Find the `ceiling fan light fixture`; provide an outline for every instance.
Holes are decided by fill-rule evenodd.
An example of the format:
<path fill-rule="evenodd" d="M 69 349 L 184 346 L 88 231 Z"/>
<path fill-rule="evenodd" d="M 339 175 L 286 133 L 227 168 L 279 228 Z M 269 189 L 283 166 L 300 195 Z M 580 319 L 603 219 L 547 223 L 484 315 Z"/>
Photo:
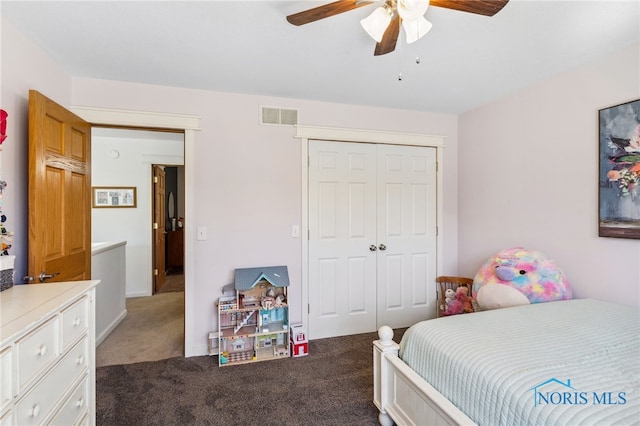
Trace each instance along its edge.
<path fill-rule="evenodd" d="M 398 13 L 403 20 L 407 20 L 411 21 L 419 18 L 424 16 L 429 6 L 429 0 L 398 0 L 397 7 Z"/>
<path fill-rule="evenodd" d="M 380 42 L 382 40 L 384 33 L 391 21 L 392 10 L 391 12 L 385 5 L 377 8 L 366 18 L 360 21 L 361 24 L 364 29 L 376 42 Z"/>
<path fill-rule="evenodd" d="M 410 21 L 404 20 L 402 23 L 405 32 L 406 38 L 406 42 L 410 44 L 418 40 L 423 37 L 426 33 L 430 31 L 432 27 L 432 23 L 427 20 L 422 16 L 417 19 Z"/>
<path fill-rule="evenodd" d="M 374 52 L 374 56 L 385 55 L 394 51 L 397 45 L 401 23 L 403 22 L 408 43 L 414 42 L 422 37 L 431 29 L 432 25 L 425 19 L 425 15 L 430 5 L 430 0 L 334 0 L 329 3 L 287 16 L 287 21 L 292 24 L 298 26 L 330 17 L 378 2 L 383 2 L 383 5 L 366 18 L 360 21 L 363 28 L 377 42 Z M 511 0 L 433 0 L 432 6 L 487 16 L 493 16 L 504 8 Z"/>

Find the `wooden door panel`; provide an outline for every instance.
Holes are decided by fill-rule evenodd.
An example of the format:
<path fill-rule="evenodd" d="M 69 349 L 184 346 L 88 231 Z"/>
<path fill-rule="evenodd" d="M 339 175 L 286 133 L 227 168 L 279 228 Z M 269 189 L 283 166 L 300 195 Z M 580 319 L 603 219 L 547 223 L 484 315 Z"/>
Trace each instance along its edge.
<path fill-rule="evenodd" d="M 72 173 L 70 177 L 70 196 L 67 200 L 67 210 L 66 208 L 67 220 L 72 224 L 83 224 L 87 219 L 87 209 L 83 207 L 91 202 L 87 198 L 87 194 L 91 191 L 86 186 L 85 176 L 77 173 Z M 68 236 L 68 245 L 71 253 L 76 253 L 79 251 L 84 251 L 85 244 L 83 232 L 73 233 Z"/>
<path fill-rule="evenodd" d="M 87 159 L 87 146 L 85 134 L 80 129 L 73 127 L 71 134 L 71 147 L 70 152 L 71 158 L 78 161 L 85 162 Z"/>
<path fill-rule="evenodd" d="M 83 267 L 84 255 L 84 251 L 79 251 L 75 253 L 65 256 L 51 256 L 51 258 L 45 261 L 45 271 L 64 271 L 65 281 L 83 280 L 85 268 Z M 47 282 L 61 281 L 56 277 L 49 279 Z"/>
<path fill-rule="evenodd" d="M 54 217 L 62 217 L 63 204 L 65 180 L 64 171 L 56 168 L 47 167 L 45 177 L 47 188 L 42 197 L 45 201 L 44 208 L 42 212 L 37 211 L 33 212 L 38 215 L 42 214 L 45 217 L 39 218 L 45 225 L 41 228 L 44 232 L 40 234 L 43 240 L 41 244 L 44 248 L 42 252 L 44 261 L 63 255 L 64 250 L 63 245 L 63 227 L 50 226 L 46 220 L 47 215 Z"/>
<path fill-rule="evenodd" d="M 91 184 L 90 159 L 91 125 L 36 91 L 29 91 L 29 261 L 28 274 L 38 283 L 41 272 L 54 275 L 48 282 L 91 279 L 91 231 L 90 198 Z"/>
<path fill-rule="evenodd" d="M 154 192 L 153 199 L 155 228 L 153 232 L 153 238 L 154 278 L 153 293 L 159 292 L 165 284 L 166 272 L 166 242 L 165 197 L 165 180 L 166 174 L 164 169 L 161 166 L 153 165 L 153 184 Z"/>

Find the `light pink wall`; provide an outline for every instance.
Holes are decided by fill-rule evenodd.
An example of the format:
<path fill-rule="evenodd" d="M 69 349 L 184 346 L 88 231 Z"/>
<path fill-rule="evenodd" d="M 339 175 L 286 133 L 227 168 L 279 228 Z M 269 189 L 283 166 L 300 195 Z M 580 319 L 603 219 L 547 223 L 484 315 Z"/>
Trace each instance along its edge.
<path fill-rule="evenodd" d="M 461 116 L 456 116 L 202 91 L 79 78 L 74 78 L 3 20 L 0 106 L 9 112 L 8 140 L 3 144 L 1 177 L 9 182 L 3 201 L 9 228 L 17 233 L 12 253 L 18 255 L 17 277 L 26 272 L 27 192 L 27 90 L 36 89 L 65 106 L 85 106 L 202 115 L 202 131 L 197 134 L 195 163 L 190 165 L 195 177 L 196 208 L 187 223 L 209 226 L 209 240 L 195 243 L 195 328 L 187 331 L 193 341 L 206 341 L 208 331 L 214 329 L 213 306 L 221 286 L 230 282 L 235 267 L 281 263 L 289 265 L 292 282 L 292 299 L 300 299 L 300 240 L 290 238 L 291 225 L 300 223 L 300 150 L 292 129 L 258 125 L 260 104 L 300 109 L 300 124 L 444 135 L 447 139 L 444 169 L 444 274 L 473 274 L 481 262 L 498 249 L 517 244 L 543 250 L 561 264 L 574 284 L 576 295 L 620 300 L 638 306 L 640 279 L 640 241 L 597 238 L 597 109 L 640 97 L 638 46 L 534 86 Z M 300 317 L 300 306 L 292 311 L 293 320 Z"/>
<path fill-rule="evenodd" d="M 522 246 L 538 249 L 557 261 L 573 284 L 575 296 L 617 301 L 634 306 L 640 305 L 640 241 L 598 237 L 598 110 L 604 108 L 640 98 L 640 46 L 636 45 L 615 54 L 522 90 L 507 97 L 461 115 L 459 121 L 459 264 L 461 273 L 472 276 L 486 259 L 499 250 L 513 246 Z"/>
<path fill-rule="evenodd" d="M 0 107 L 8 113 L 7 128 L 7 140 L 3 143 L 0 155 L 0 176 L 8 185 L 3 194 L 3 212 L 7 215 L 6 228 L 16 234 L 9 254 L 16 255 L 15 278 L 19 283 L 27 271 L 28 187 L 28 98 L 30 89 L 36 90 L 55 101 L 64 105 L 69 103 L 71 91 L 71 76 L 48 56 L 20 33 L 7 21 L 1 17 L 0 36 L 0 50 L 1 54 L 0 75 Z"/>
<path fill-rule="evenodd" d="M 73 106 L 84 106 L 198 115 L 202 117 L 201 131 L 196 134 L 195 163 L 185 165 L 195 175 L 195 211 L 186 217 L 187 232 L 195 233 L 198 226 L 207 226 L 208 241 L 196 241 L 194 293 L 186 296 L 194 303 L 194 330 L 187 330 L 195 341 L 206 342 L 208 332 L 217 329 L 213 308 L 222 286 L 232 282 L 234 268 L 278 264 L 288 265 L 292 284 L 289 291 L 290 300 L 301 300 L 301 239 L 290 237 L 292 225 L 301 223 L 301 153 L 299 140 L 294 138 L 294 129 L 290 127 L 263 126 L 259 124 L 261 105 L 299 109 L 300 124 L 442 135 L 447 137 L 444 168 L 445 172 L 444 273 L 457 270 L 456 163 L 457 120 L 455 116 L 324 103 L 309 101 L 212 92 L 81 78 L 74 78 L 72 100 Z M 299 303 L 292 306 L 291 316 L 293 321 L 300 321 L 302 307 Z"/>

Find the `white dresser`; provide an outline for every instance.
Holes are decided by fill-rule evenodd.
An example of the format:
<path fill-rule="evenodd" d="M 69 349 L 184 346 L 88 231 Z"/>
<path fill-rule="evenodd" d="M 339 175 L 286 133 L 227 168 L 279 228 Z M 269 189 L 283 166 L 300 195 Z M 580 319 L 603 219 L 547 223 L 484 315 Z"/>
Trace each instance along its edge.
<path fill-rule="evenodd" d="M 19 285 L 0 293 L 0 340 L 0 426 L 17 425 L 22 426 L 43 424 L 66 425 L 95 425 L 95 287 L 100 280 L 42 284 Z"/>

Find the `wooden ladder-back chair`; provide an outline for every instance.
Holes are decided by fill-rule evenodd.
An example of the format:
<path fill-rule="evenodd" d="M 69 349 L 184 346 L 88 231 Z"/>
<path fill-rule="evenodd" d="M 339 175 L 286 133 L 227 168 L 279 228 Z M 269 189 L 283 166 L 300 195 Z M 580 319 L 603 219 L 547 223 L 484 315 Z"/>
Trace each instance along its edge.
<path fill-rule="evenodd" d="M 450 276 L 440 276 L 436 278 L 436 281 L 439 285 L 438 291 L 439 291 L 438 297 L 437 312 L 437 316 L 440 317 L 442 316 L 442 311 L 445 306 L 445 293 L 447 289 L 451 289 L 455 292 L 459 286 L 466 286 L 468 289 L 468 294 L 471 295 L 472 293 L 473 278 Z"/>

